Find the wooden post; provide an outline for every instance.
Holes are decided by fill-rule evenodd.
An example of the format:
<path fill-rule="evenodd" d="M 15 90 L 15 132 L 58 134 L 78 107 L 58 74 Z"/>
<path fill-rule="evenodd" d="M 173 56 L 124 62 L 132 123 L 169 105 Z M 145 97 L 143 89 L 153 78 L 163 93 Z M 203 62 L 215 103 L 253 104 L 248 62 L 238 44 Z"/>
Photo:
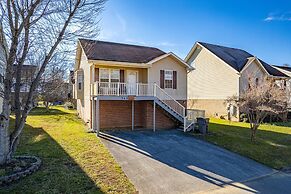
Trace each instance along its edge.
<path fill-rule="evenodd" d="M 95 108 L 96 108 L 95 112 L 96 118 L 96 122 L 97 136 L 99 136 L 100 128 L 100 103 L 98 98 L 96 98 L 96 104 Z"/>
<path fill-rule="evenodd" d="M 154 99 L 153 104 L 153 130 L 155 133 L 156 129 L 156 103 Z"/>
<path fill-rule="evenodd" d="M 134 129 L 134 100 L 132 100 L 132 132 Z"/>

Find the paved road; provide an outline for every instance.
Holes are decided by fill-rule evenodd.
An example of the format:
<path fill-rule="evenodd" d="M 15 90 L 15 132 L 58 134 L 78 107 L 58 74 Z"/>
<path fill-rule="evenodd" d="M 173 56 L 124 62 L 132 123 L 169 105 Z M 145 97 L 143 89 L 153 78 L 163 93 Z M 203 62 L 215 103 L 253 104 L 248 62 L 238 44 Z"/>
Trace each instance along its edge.
<path fill-rule="evenodd" d="M 274 180 L 267 178 L 281 175 L 272 169 L 258 163 L 254 161 L 203 141 L 194 138 L 182 132 L 172 130 L 170 131 L 160 131 L 155 133 L 148 131 L 138 131 L 134 132 L 128 131 L 122 131 L 106 133 L 102 133 L 100 136 L 103 141 L 129 178 L 135 186 L 139 193 L 165 193 L 169 194 L 174 193 L 202 193 L 206 192 L 229 193 L 237 192 L 248 193 L 265 193 L 265 184 L 270 185 Z M 270 187 L 281 193 L 286 190 L 278 190 L 281 188 Z M 286 185 L 289 180 L 284 178 Z M 263 183 L 257 180 L 263 180 Z M 282 181 L 275 179 L 281 183 Z"/>

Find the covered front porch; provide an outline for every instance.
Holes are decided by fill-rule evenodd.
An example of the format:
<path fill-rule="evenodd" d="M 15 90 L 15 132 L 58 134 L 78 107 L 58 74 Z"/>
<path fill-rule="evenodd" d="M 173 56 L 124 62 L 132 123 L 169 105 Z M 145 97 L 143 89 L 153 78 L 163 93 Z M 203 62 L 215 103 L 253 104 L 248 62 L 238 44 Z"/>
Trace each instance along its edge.
<path fill-rule="evenodd" d="M 190 123 L 187 123 L 186 119 L 186 109 L 184 106 L 174 99 L 156 84 L 134 83 L 124 83 L 118 82 L 114 83 L 104 82 L 96 82 L 91 85 L 91 125 L 92 129 L 98 133 L 99 133 L 100 129 L 112 128 L 110 129 L 119 128 L 130 128 L 133 130 L 140 128 L 152 129 L 154 132 L 157 129 L 171 129 L 175 128 L 179 125 L 183 125 L 185 130 Z"/>

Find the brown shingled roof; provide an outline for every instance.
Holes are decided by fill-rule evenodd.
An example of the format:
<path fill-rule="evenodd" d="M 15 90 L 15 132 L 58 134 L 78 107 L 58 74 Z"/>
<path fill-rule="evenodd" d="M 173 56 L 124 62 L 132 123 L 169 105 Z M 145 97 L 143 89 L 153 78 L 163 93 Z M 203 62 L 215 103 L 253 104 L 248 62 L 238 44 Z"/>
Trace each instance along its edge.
<path fill-rule="evenodd" d="M 90 60 L 94 60 L 115 61 L 121 62 L 140 63 L 146 63 L 152 60 L 153 59 L 165 54 L 166 53 L 156 48 L 150 47 L 141 46 L 124 44 L 118 43 L 108 42 L 93 40 L 83 39 L 79 39 L 79 40 L 84 51 L 89 61 Z"/>

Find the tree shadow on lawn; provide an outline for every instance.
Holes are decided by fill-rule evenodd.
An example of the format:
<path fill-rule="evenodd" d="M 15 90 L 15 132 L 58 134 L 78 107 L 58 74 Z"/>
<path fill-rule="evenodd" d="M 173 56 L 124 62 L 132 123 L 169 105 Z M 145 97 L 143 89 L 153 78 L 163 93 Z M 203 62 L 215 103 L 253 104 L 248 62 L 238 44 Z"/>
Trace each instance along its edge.
<path fill-rule="evenodd" d="M 291 121 L 287 121 L 289 122 L 276 122 L 268 124 L 271 126 L 273 125 L 277 126 L 288 127 L 290 130 L 291 132 Z"/>
<path fill-rule="evenodd" d="M 52 107 L 47 111 L 45 107 L 35 107 L 29 114 L 29 116 L 34 116 L 49 115 L 64 115 L 69 114 L 69 113 L 62 111 L 58 109 L 56 109 Z"/>
<path fill-rule="evenodd" d="M 250 137 L 251 133 L 250 128 L 224 124 L 209 123 L 209 128 L 210 134 L 204 138 L 208 141 L 223 147 L 227 149 L 245 156 L 264 164 L 276 169 L 280 169 L 287 166 L 291 166 L 291 135 L 287 133 L 280 131 L 272 131 L 261 129 L 257 130 L 256 142 L 251 142 Z M 271 129 L 272 125 L 269 126 Z"/>
<path fill-rule="evenodd" d="M 36 172 L 8 186 L 0 187 L 0 193 L 21 193 L 25 192 L 30 193 L 85 193 L 83 192 L 104 193 L 96 185 L 94 182 L 69 155 L 43 128 L 35 128 L 27 124 L 26 124 L 21 137 L 20 144 L 18 147 L 16 155 L 33 155 L 41 158 L 42 162 L 41 168 Z M 55 108 L 51 114 L 60 114 L 61 110 L 55 110 Z M 42 114 L 34 110 L 32 114 Z"/>
<path fill-rule="evenodd" d="M 153 133 L 148 131 L 130 132 L 118 131 L 112 132 L 101 133 L 100 137 L 111 143 L 124 147 L 163 163 L 180 171 L 216 186 L 221 187 L 230 186 L 253 193 L 264 192 L 263 188 L 247 187 L 248 183 L 243 183 L 246 187 L 233 184 L 236 182 L 245 181 L 252 178 L 275 172 L 268 168 L 253 161 L 215 146 L 199 140 L 195 141 L 189 135 L 178 132 L 169 133 L 165 132 L 159 132 Z M 284 139 L 290 141 L 290 135 L 266 131 L 258 131 L 258 144 L 251 144 L 249 137 L 249 128 L 237 127 L 211 123 L 209 127 L 211 131 L 215 131 L 209 138 L 210 141 L 228 149 L 264 163 L 269 164 L 267 160 L 272 159 L 276 160 L 276 156 L 281 157 L 276 161 L 275 165 L 285 165 L 291 162 L 290 160 L 283 162 L 288 156 L 286 151 L 290 151 L 291 147 L 283 148 L 275 144 Z M 260 138 L 276 136 L 276 138 L 270 138 L 265 140 Z M 233 130 L 228 136 L 225 130 Z M 222 130 L 212 130 L 219 127 Z M 127 155 L 126 151 L 122 154 Z M 130 160 L 134 160 L 132 157 Z"/>

